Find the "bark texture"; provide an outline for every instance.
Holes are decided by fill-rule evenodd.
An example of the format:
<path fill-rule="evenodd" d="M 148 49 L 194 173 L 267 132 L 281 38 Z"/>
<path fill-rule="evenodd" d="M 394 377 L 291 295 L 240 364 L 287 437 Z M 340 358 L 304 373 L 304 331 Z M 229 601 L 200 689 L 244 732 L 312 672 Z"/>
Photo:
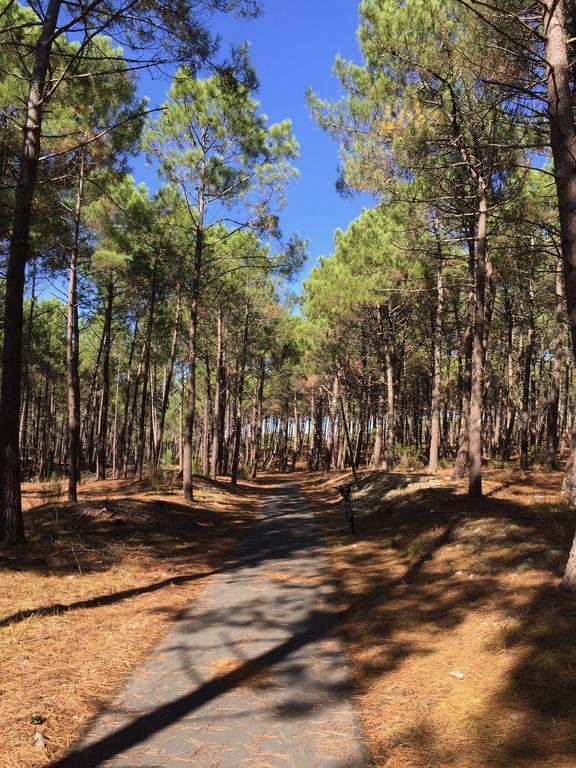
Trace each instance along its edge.
<path fill-rule="evenodd" d="M 0 402 L 0 539 L 11 545 L 22 543 L 25 537 L 21 501 L 21 470 L 19 448 L 19 423 L 21 392 L 23 321 L 23 302 L 26 264 L 28 259 L 33 198 L 38 176 L 43 115 L 45 107 L 44 94 L 54 36 L 61 7 L 61 0 L 49 0 L 34 53 L 34 64 L 28 92 L 14 208 L 13 224 L 10 241 L 6 277 L 6 290 L 4 316 L 4 337 L 2 353 L 2 377 Z"/>
<path fill-rule="evenodd" d="M 551 144 L 554 163 L 554 171 L 558 202 L 561 237 L 561 250 L 564 274 L 565 297 L 574 359 L 576 359 L 576 131 L 572 104 L 571 69 L 568 53 L 564 3 L 557 0 L 544 0 L 543 25 L 547 66 L 547 94 Z M 568 590 L 576 590 L 576 535 L 562 585 Z M 566 479 L 566 488 L 572 501 L 576 503 L 576 464 L 572 445 L 572 458 L 568 465 Z"/>

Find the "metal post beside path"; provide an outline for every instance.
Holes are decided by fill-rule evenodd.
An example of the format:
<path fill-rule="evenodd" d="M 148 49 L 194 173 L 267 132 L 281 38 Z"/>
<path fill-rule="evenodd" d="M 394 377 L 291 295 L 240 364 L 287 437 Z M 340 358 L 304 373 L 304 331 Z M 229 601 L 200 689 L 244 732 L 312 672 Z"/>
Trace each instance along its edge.
<path fill-rule="evenodd" d="M 345 509 L 346 520 L 348 524 L 350 533 L 355 535 L 355 520 L 350 498 L 351 496 L 353 483 L 352 484 L 338 486 L 338 491 L 343 498 Z"/>

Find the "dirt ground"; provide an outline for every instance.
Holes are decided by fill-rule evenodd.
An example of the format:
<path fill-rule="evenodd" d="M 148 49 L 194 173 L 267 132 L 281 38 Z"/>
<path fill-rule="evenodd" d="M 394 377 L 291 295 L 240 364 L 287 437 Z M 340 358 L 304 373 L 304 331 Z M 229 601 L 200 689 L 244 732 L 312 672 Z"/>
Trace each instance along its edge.
<path fill-rule="evenodd" d="M 29 768 L 46 765 L 65 751 L 81 727 L 100 709 L 180 612 L 201 590 L 205 576 L 226 565 L 226 557 L 250 520 L 258 502 L 258 488 L 245 485 L 235 493 L 226 483 L 196 482 L 195 502 L 187 505 L 171 483 L 111 481 L 82 483 L 77 504 L 62 503 L 58 484 L 27 484 L 23 488 L 29 544 L 20 554 L 0 552 L 0 765 L 4 768 Z M 46 748 L 34 746 L 41 733 Z"/>
<path fill-rule="evenodd" d="M 526 473 L 493 470 L 486 473 L 486 499 L 472 502 L 465 497 L 465 485 L 452 482 L 446 472 L 437 477 L 411 473 L 364 473 L 353 494 L 358 526 L 356 538 L 345 533 L 341 501 L 335 489 L 344 476 L 311 477 L 303 485 L 310 502 L 318 512 L 329 543 L 346 621 L 346 633 L 359 683 L 358 698 L 375 763 L 380 768 L 481 768 L 562 768 L 576 766 L 576 597 L 561 593 L 558 586 L 576 524 L 576 516 L 561 495 L 561 473 Z"/>

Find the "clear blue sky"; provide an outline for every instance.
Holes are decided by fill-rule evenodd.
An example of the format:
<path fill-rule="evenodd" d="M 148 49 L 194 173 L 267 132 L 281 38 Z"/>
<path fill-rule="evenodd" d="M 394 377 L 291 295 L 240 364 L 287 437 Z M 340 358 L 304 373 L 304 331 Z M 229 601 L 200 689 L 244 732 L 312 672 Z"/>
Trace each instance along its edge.
<path fill-rule="evenodd" d="M 336 54 L 361 62 L 356 37 L 358 0 L 263 0 L 264 12 L 260 19 L 245 21 L 223 16 L 215 17 L 213 27 L 222 35 L 223 51 L 229 43 L 249 42 L 251 59 L 256 69 L 260 83 L 258 95 L 262 111 L 274 122 L 287 118 L 292 119 L 294 133 L 301 146 L 301 155 L 298 163 L 300 178 L 289 191 L 288 204 L 282 219 L 282 229 L 286 235 L 295 232 L 310 240 L 309 261 L 300 277 L 305 278 L 318 256 L 330 253 L 333 245 L 333 235 L 336 227 L 345 228 L 370 202 L 369 196 L 358 196 L 351 199 L 342 199 L 335 190 L 338 164 L 338 148 L 332 140 L 321 132 L 309 116 L 305 101 L 306 90 L 309 86 L 324 97 L 335 98 L 339 95 L 338 82 L 331 74 L 332 66 Z M 161 102 L 167 87 L 167 81 L 143 79 L 140 90 L 151 97 L 154 104 Z M 158 184 L 152 169 L 146 169 L 142 159 L 133 164 L 135 178 L 153 188 Z"/>

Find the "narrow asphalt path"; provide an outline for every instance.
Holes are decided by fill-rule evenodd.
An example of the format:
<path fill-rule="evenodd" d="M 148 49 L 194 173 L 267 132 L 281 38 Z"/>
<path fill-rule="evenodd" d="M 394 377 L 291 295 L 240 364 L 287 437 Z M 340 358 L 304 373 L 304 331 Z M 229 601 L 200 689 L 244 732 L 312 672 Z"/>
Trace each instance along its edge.
<path fill-rule="evenodd" d="M 346 654 L 338 629 L 339 618 L 328 560 L 316 523 L 295 481 L 272 488 L 260 507 L 260 517 L 240 549 L 238 558 L 220 573 L 211 576 L 203 592 L 129 682 L 127 689 L 100 715 L 85 738 L 70 756 L 54 764 L 54 768 L 138 768 L 366 768 L 369 764 L 358 718 L 350 698 L 351 686 Z"/>

